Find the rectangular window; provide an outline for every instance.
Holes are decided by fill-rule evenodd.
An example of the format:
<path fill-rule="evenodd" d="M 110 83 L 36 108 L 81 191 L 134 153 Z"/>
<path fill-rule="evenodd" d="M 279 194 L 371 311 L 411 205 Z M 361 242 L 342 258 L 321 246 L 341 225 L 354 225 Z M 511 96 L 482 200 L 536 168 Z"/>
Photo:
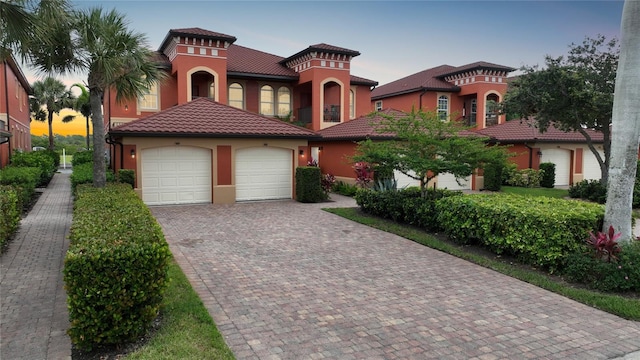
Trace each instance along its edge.
<path fill-rule="evenodd" d="M 382 110 L 383 106 L 383 102 L 381 101 L 376 101 L 375 104 L 375 110 L 378 111 Z"/>
<path fill-rule="evenodd" d="M 449 111 L 449 99 L 446 95 L 442 95 L 438 97 L 438 110 L 437 110 L 440 120 L 445 121 L 448 119 Z"/>
<path fill-rule="evenodd" d="M 143 96 L 139 99 L 139 106 L 140 110 L 158 110 L 158 85 L 155 83 L 149 87 L 148 93 Z"/>

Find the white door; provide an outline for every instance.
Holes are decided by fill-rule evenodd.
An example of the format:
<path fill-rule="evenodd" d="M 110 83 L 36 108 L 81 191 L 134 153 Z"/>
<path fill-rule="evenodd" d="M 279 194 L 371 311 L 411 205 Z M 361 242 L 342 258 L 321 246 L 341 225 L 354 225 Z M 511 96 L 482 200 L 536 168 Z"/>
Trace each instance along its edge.
<path fill-rule="evenodd" d="M 394 178 L 396 179 L 397 185 L 397 189 L 402 189 L 408 187 L 419 187 L 420 185 L 420 181 L 408 176 L 401 172 L 397 170 L 394 170 Z M 411 175 L 415 174 L 414 172 L 410 172 Z"/>
<path fill-rule="evenodd" d="M 542 155 L 540 161 L 543 162 L 550 162 L 555 164 L 555 186 L 568 186 L 570 179 L 570 151 L 562 149 L 541 149 Z"/>
<path fill-rule="evenodd" d="M 292 198 L 292 159 L 293 155 L 292 150 L 267 147 L 259 147 L 257 148 L 249 148 L 237 150 L 235 156 L 235 169 L 236 201 L 259 200 L 286 199 Z"/>
<path fill-rule="evenodd" d="M 149 205 L 173 204 L 208 203 L 212 202 L 211 193 L 211 150 L 207 149 L 185 146 L 172 146 L 141 150 L 142 196 L 144 202 Z"/>
<path fill-rule="evenodd" d="M 438 189 L 459 190 L 471 190 L 471 176 L 461 179 L 457 180 L 453 174 L 448 173 L 444 173 L 438 175 L 436 179 L 436 186 Z"/>
<path fill-rule="evenodd" d="M 583 150 L 583 179 L 588 180 L 601 180 L 601 172 L 599 164 L 594 154 L 588 147 Z M 604 150 L 598 150 L 603 160 L 604 161 Z"/>

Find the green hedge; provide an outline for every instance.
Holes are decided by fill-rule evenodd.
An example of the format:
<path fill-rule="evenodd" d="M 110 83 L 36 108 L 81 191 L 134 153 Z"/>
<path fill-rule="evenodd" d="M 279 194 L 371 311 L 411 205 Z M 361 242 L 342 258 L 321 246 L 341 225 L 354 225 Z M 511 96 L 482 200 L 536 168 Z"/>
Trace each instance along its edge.
<path fill-rule="evenodd" d="M 20 167 L 11 165 L 0 170 L 0 185 L 12 185 L 16 187 L 18 191 L 19 205 L 21 209 L 28 204 L 29 204 L 34 194 L 36 185 L 41 177 L 41 169 L 37 167 Z"/>
<path fill-rule="evenodd" d="M 40 177 L 37 179 L 36 186 L 40 187 L 44 187 L 49 183 L 57 169 L 55 162 L 52 158 L 50 151 L 38 151 L 34 152 L 16 152 L 12 154 L 11 161 L 12 166 L 23 167 L 36 167 L 41 170 Z"/>
<path fill-rule="evenodd" d="M 423 194 L 419 188 L 409 188 L 397 191 L 375 191 L 368 189 L 358 189 L 354 198 L 363 211 L 369 214 L 420 227 L 433 231 L 439 231 L 440 227 L 436 219 L 435 202 L 439 199 L 446 197 L 463 195 L 458 191 L 453 191 L 441 189 L 429 189 Z"/>
<path fill-rule="evenodd" d="M 484 172 L 484 189 L 491 191 L 499 191 L 501 190 L 504 165 L 499 163 L 489 163 L 485 165 Z"/>
<path fill-rule="evenodd" d="M 83 163 L 72 167 L 72 173 L 70 176 L 71 188 L 74 193 L 77 186 L 81 184 L 93 184 L 93 161 L 88 163 Z M 107 168 L 106 173 L 106 178 L 107 182 L 116 182 L 115 176 L 111 170 Z"/>
<path fill-rule="evenodd" d="M 83 164 L 88 163 L 92 163 L 93 161 L 93 152 L 94 151 L 90 150 L 88 151 L 84 151 L 78 152 L 73 155 L 72 162 L 72 167 Z"/>
<path fill-rule="evenodd" d="M 540 184 L 541 187 L 549 188 L 553 188 L 555 184 L 555 163 L 545 162 L 547 163 L 540 163 L 539 167 L 542 173 Z"/>
<path fill-rule="evenodd" d="M 604 214 L 604 207 L 597 204 L 544 197 L 527 197 L 505 194 L 472 194 L 468 196 L 443 198 L 436 203 L 437 220 L 449 236 L 461 242 L 476 242 L 486 246 L 496 253 L 505 253 L 516 256 L 523 262 L 543 267 L 552 271 L 560 268 L 564 265 L 566 256 L 579 250 L 590 232 L 601 228 Z"/>
<path fill-rule="evenodd" d="M 130 169 L 119 169 L 117 174 L 118 182 L 123 183 L 129 184 L 132 188 L 135 188 L 135 174 L 134 170 Z"/>
<path fill-rule="evenodd" d="M 121 343 L 133 340 L 144 333 L 153 319 L 157 316 L 167 281 L 167 271 L 170 252 L 160 227 L 148 209 L 127 184 L 109 184 L 101 190 L 87 185 L 78 186 L 70 235 L 70 246 L 65 258 L 64 277 L 68 299 L 68 305 L 71 324 L 68 332 L 73 342 L 80 348 L 88 350 L 96 346 Z"/>
<path fill-rule="evenodd" d="M 314 203 L 326 200 L 326 195 L 322 188 L 322 176 L 320 167 L 308 166 L 306 167 L 300 167 L 296 168 L 296 200 L 305 203 Z"/>
<path fill-rule="evenodd" d="M 0 217 L 0 247 L 4 246 L 4 245 L 12 234 L 17 230 L 20 219 L 21 208 L 18 195 L 18 191 L 15 187 L 6 185 L 0 185 L 0 212 L 3 214 Z"/>

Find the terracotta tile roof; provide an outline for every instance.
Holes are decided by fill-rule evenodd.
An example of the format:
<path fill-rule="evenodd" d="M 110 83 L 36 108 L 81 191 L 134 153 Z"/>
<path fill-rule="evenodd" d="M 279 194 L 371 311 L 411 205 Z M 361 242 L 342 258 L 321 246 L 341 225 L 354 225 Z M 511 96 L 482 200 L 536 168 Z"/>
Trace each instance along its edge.
<path fill-rule="evenodd" d="M 445 74 L 455 70 L 455 67 L 448 65 L 442 65 L 437 67 L 425 70 L 394 81 L 378 87 L 372 91 L 372 100 L 374 100 L 390 96 L 402 94 L 417 91 L 426 88 L 432 90 L 456 91 L 460 88 L 439 78 L 443 74 Z"/>
<path fill-rule="evenodd" d="M 583 135 L 578 132 L 565 132 L 551 126 L 542 134 L 536 127 L 532 126 L 536 121 L 532 119 L 526 120 L 513 120 L 476 131 L 476 132 L 501 142 L 507 143 L 538 142 L 576 142 L 585 143 L 586 141 Z M 594 142 L 603 142 L 603 134 L 589 129 L 587 131 Z"/>
<path fill-rule="evenodd" d="M 286 123 L 280 120 L 266 117 L 218 103 L 210 99 L 204 98 L 199 98 L 185 104 L 178 105 L 151 115 L 114 128 L 109 132 L 113 135 L 144 136 L 180 136 L 203 137 L 255 137 L 278 138 L 314 138 L 319 137 L 313 131 Z"/>
<path fill-rule="evenodd" d="M 163 67 L 171 68 L 171 63 L 168 58 L 167 56 L 160 52 L 156 52 L 158 51 L 152 53 L 152 61 Z"/>
<path fill-rule="evenodd" d="M 160 46 L 159 50 L 161 53 L 172 38 L 177 36 L 186 37 L 192 37 L 204 39 L 209 40 L 218 40 L 225 41 L 231 43 L 235 42 L 237 39 L 233 36 L 215 32 L 200 28 L 196 27 L 192 28 L 170 29 Z"/>
<path fill-rule="evenodd" d="M 300 77 L 296 72 L 280 64 L 283 59 L 283 57 L 237 45 L 230 45 L 228 49 L 227 58 L 227 73 L 233 76 L 233 73 L 246 74 L 257 74 L 273 76 L 287 77 L 296 80 Z"/>
<path fill-rule="evenodd" d="M 352 76 L 351 74 L 350 79 L 351 84 L 358 85 L 378 86 L 378 82 L 364 78 L 353 75 Z"/>
<path fill-rule="evenodd" d="M 405 112 L 393 109 L 386 109 L 367 115 L 318 131 L 324 140 L 363 140 L 367 138 L 387 139 L 392 138 L 396 135 L 392 133 L 380 133 L 375 129 L 375 125 L 381 122 L 387 115 L 396 118 L 407 116 Z"/>
<path fill-rule="evenodd" d="M 348 55 L 354 57 L 361 54 L 357 51 L 335 46 L 323 43 L 319 43 L 321 44 L 312 45 L 305 49 L 297 53 L 282 60 L 281 63 L 285 63 L 288 61 L 315 51 L 329 53 L 341 54 Z"/>
<path fill-rule="evenodd" d="M 478 61 L 480 62 L 476 62 L 461 66 L 456 68 L 451 72 L 440 75 L 441 76 L 452 75 L 460 73 L 467 71 L 478 69 L 486 69 L 502 71 L 511 72 L 517 69 L 506 66 L 491 63 L 482 61 Z"/>

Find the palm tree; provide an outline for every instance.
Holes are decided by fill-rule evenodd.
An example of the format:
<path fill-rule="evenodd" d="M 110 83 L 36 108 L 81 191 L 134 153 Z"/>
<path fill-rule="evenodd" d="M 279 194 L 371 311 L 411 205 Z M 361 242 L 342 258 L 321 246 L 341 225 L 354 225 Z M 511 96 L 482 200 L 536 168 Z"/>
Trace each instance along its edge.
<path fill-rule="evenodd" d="M 81 90 L 80 96 L 78 96 L 74 105 L 74 109 L 79 112 L 85 117 L 86 121 L 86 150 L 90 149 L 90 119 L 92 112 L 90 101 L 89 91 L 84 85 L 80 83 L 76 83 L 70 88 L 77 87 Z"/>
<path fill-rule="evenodd" d="M 640 75 L 638 71 L 640 67 L 640 1 L 626 0 L 623 9 L 621 29 L 621 37 L 620 58 L 616 76 L 612 118 L 612 140 L 609 175 L 604 223 L 604 232 L 610 226 L 621 233 L 622 241 L 629 241 L 634 237 L 631 226 L 634 185 L 637 168 L 640 127 L 640 109 L 637 104 L 640 97 Z"/>
<path fill-rule="evenodd" d="M 30 109 L 36 121 L 48 121 L 49 139 L 49 149 L 54 150 L 54 140 L 52 123 L 54 114 L 59 114 L 62 109 L 67 108 L 72 109 L 75 101 L 73 95 L 65 86 L 62 82 L 51 77 L 47 77 L 42 81 L 37 81 L 32 85 L 34 92 L 34 96 L 30 103 Z M 64 123 L 74 120 L 74 115 L 67 115 L 62 120 Z"/>

